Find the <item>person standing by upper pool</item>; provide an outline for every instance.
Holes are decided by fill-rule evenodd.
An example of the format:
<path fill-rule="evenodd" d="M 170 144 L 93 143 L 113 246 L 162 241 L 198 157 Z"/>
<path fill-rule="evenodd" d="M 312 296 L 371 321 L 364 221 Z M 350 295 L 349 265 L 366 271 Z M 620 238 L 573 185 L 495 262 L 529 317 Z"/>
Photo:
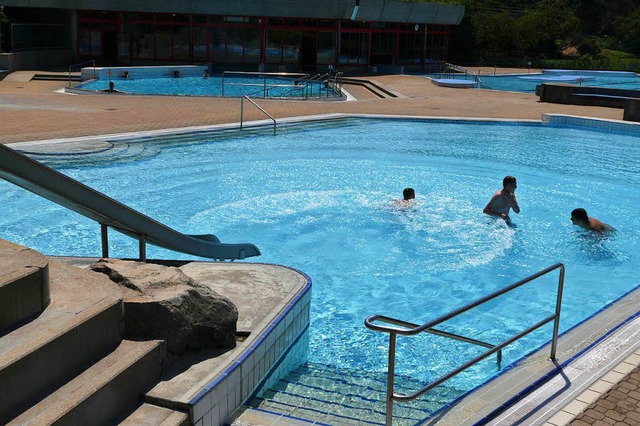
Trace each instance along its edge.
<path fill-rule="evenodd" d="M 511 208 L 515 213 L 520 214 L 520 209 L 515 194 L 517 186 L 516 178 L 513 176 L 506 176 L 503 180 L 503 188 L 495 193 L 483 210 L 484 213 L 493 216 L 500 217 L 508 223 L 510 222 L 509 212 Z"/>
<path fill-rule="evenodd" d="M 602 233 L 606 231 L 615 231 L 615 228 L 593 217 L 589 217 L 585 209 L 583 208 L 575 208 L 571 213 L 571 220 L 573 224 L 581 227 L 588 230 L 593 230 Z"/>

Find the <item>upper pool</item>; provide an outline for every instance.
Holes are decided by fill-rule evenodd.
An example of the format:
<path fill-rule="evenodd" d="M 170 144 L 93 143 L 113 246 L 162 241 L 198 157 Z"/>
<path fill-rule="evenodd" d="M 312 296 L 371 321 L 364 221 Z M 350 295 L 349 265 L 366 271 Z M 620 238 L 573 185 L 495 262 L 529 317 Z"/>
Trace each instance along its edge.
<path fill-rule="evenodd" d="M 333 376 L 329 400 L 345 395 L 353 396 L 341 416 L 347 424 L 384 421 L 384 402 L 369 399 L 372 378 L 385 376 L 387 361 L 387 336 L 367 330 L 362 323 L 368 315 L 383 314 L 416 323 L 426 322 L 560 261 L 567 266 L 561 332 L 572 327 L 639 285 L 640 253 L 640 222 L 634 219 L 640 209 L 640 136 L 533 123 L 477 122 L 350 119 L 316 125 L 282 126 L 280 135 L 200 133 L 113 141 L 115 149 L 95 155 L 66 155 L 39 158 L 62 172 L 178 230 L 195 234 L 214 233 L 226 242 L 254 242 L 264 254 L 258 261 L 289 265 L 308 273 L 314 281 L 307 363 L 264 394 L 256 404 L 321 406 L 324 397 L 314 397 L 323 378 Z M 0 182 L 1 237 L 51 255 L 97 256 L 101 251 L 100 226 L 6 182 Z M 553 312 L 557 275 L 539 281 L 445 325 L 444 330 L 489 342 L 502 341 Z M 414 390 L 477 355 L 483 349 L 431 335 L 398 339 L 397 386 Z M 402 409 L 397 408 L 398 424 L 412 424 L 501 372 L 550 339 L 551 325 L 508 347 L 500 370 L 491 358 Z M 516 175 L 521 214 L 512 214 L 513 226 L 482 214 L 482 209 L 507 175 Z M 585 207 L 588 213 L 618 228 L 614 236 L 595 235 L 572 226 L 569 213 L 576 207 Z M 109 252 L 116 257 L 137 257 L 137 242 L 112 232 Z M 408 185 L 416 189 L 416 206 L 402 210 L 394 202 Z M 146 251 L 149 258 L 187 258 L 152 246 Z"/>
<path fill-rule="evenodd" d="M 545 70 L 541 73 L 501 75 L 480 74 L 480 83 L 478 87 L 482 89 L 531 93 L 535 93 L 536 86 L 545 83 L 567 83 L 592 87 L 601 87 L 634 90 L 640 90 L 640 78 L 636 73 L 630 72 L 595 71 L 569 70 Z M 457 75 L 452 78 L 457 78 L 464 79 L 465 75 Z M 470 79 L 471 75 L 465 78 Z"/>
<path fill-rule="evenodd" d="M 112 82 L 116 91 L 131 94 L 161 95 L 176 96 L 212 96 L 239 97 L 243 96 L 275 98 L 319 98 L 336 97 L 331 87 L 326 87 L 322 80 L 309 82 L 301 78 L 253 77 L 246 77 L 228 76 L 223 79 L 221 76 L 210 76 L 206 78 L 202 76 L 158 77 L 133 77 L 125 78 L 114 75 L 114 78 L 93 80 L 76 86 L 75 89 L 91 91 L 108 91 L 110 82 Z"/>

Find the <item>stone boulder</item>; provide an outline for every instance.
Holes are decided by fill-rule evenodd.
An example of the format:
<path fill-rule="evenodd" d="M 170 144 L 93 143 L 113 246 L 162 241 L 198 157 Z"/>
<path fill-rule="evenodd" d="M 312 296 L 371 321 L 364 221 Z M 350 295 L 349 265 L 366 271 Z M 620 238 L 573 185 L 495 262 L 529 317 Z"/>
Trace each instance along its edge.
<path fill-rule="evenodd" d="M 236 306 L 228 299 L 216 293 L 208 287 L 199 284 L 186 275 L 178 268 L 149 263 L 111 259 L 102 259 L 90 266 L 91 269 L 108 275 L 110 279 L 121 286 L 123 293 L 125 317 L 125 337 L 132 339 L 165 339 L 169 355 L 180 356 L 186 352 L 209 348 L 222 348 L 230 346 L 234 343 L 238 313 Z"/>

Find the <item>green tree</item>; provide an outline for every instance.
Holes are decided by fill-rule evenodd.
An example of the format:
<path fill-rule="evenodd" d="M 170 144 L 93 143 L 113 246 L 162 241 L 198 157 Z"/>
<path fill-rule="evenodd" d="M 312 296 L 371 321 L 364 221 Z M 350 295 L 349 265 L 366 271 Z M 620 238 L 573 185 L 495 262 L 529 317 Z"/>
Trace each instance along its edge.
<path fill-rule="evenodd" d="M 640 7 L 637 7 L 632 13 L 625 17 L 621 18 L 617 21 L 618 25 L 618 34 L 621 40 L 624 50 L 631 53 L 640 54 Z"/>
<path fill-rule="evenodd" d="M 537 3 L 533 7 L 526 9 L 524 16 L 519 21 L 519 34 L 520 48 L 530 57 L 558 57 L 563 47 L 559 41 L 575 38 L 581 27 L 580 21 L 565 0 L 544 0 Z"/>

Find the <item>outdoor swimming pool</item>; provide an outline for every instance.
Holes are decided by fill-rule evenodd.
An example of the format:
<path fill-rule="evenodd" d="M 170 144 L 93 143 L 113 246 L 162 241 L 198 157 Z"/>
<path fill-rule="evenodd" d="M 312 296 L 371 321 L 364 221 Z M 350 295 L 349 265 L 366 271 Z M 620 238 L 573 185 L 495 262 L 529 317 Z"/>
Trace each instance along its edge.
<path fill-rule="evenodd" d="M 640 136 L 527 123 L 349 119 L 318 125 L 285 127 L 276 138 L 269 134 L 223 138 L 193 134 L 172 137 L 132 139 L 111 155 L 84 158 L 70 155 L 45 160 L 57 169 L 174 228 L 189 233 L 214 233 L 224 242 L 254 242 L 264 254 L 257 261 L 289 265 L 310 274 L 314 283 L 307 363 L 264 396 L 281 405 L 312 402 L 317 371 L 334 374 L 340 386 L 348 383 L 352 389 L 364 375 L 386 373 L 386 336 L 369 331 L 362 324 L 367 315 L 382 314 L 417 323 L 428 321 L 560 261 L 567 267 L 561 331 L 567 330 L 638 285 L 637 271 L 640 266 L 640 224 L 634 219 L 640 206 Z M 0 203 L 5 207 L 0 222 L 3 238 L 52 255 L 94 256 L 100 254 L 100 229 L 95 223 L 5 182 L 0 182 Z M 550 314 L 554 308 L 556 274 L 446 324 L 445 330 L 487 341 L 501 341 Z M 415 338 L 399 338 L 397 367 L 400 387 L 431 381 L 481 352 L 477 347 L 429 335 Z M 412 424 L 498 373 L 493 357 L 420 399 L 431 403 L 413 411 L 397 409 L 399 424 Z M 517 176 L 521 215 L 512 214 L 513 227 L 484 215 L 481 210 L 507 174 Z M 569 213 L 576 207 L 585 207 L 589 213 L 619 229 L 615 235 L 604 237 L 588 234 L 572 226 Z M 502 370 L 550 339 L 550 325 L 505 350 Z M 137 257 L 137 242 L 113 232 L 110 253 L 118 257 Z M 345 423 L 366 415 L 378 422 L 384 409 L 383 402 L 366 401 L 373 409 L 344 413 Z M 416 207 L 402 210 L 393 204 L 407 185 L 416 188 Z M 149 246 L 148 257 L 174 259 L 187 257 Z"/>
<path fill-rule="evenodd" d="M 178 78 L 166 77 L 127 78 L 118 77 L 88 81 L 75 87 L 77 89 L 92 91 L 103 91 L 108 89 L 109 81 L 113 81 L 116 90 L 130 94 L 143 94 L 177 96 L 209 96 L 242 97 L 240 96 L 283 98 L 320 98 L 335 97 L 332 90 L 325 88 L 321 81 L 306 83 L 302 79 L 282 78 L 234 77 L 227 77 L 223 80 L 220 76 L 211 76 L 207 78 L 200 76 L 182 76 Z"/>
<path fill-rule="evenodd" d="M 628 72 L 614 72 L 592 71 L 568 70 L 544 70 L 542 74 L 537 74 L 491 75 L 487 69 L 487 74 L 481 72 L 479 89 L 522 92 L 529 93 L 535 93 L 536 86 L 546 82 L 568 83 L 592 87 L 601 87 L 634 90 L 640 90 L 640 78 L 636 73 Z M 456 75 L 448 78 L 464 79 L 464 75 Z M 470 76 L 465 77 L 470 79 Z"/>

